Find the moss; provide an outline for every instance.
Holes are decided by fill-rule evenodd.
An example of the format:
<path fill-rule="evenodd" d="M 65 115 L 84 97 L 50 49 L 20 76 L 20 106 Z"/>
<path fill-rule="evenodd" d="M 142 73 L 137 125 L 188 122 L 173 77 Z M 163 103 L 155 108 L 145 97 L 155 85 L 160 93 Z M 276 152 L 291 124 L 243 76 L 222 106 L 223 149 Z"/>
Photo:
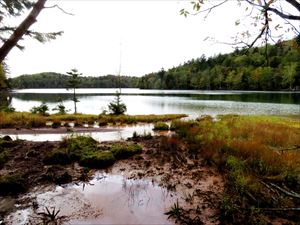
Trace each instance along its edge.
<path fill-rule="evenodd" d="M 112 152 L 108 151 L 98 151 L 100 152 L 95 152 L 88 154 L 82 156 L 79 162 L 81 166 L 83 166 L 91 168 L 105 168 L 111 165 L 115 162 L 115 158 Z"/>
<path fill-rule="evenodd" d="M 43 161 L 46 164 L 52 165 L 55 164 L 63 165 L 70 164 L 72 162 L 72 158 L 71 158 L 70 154 L 67 153 L 66 150 L 62 149 L 57 149 L 59 150 L 54 150 L 46 155 Z"/>
<path fill-rule="evenodd" d="M 27 185 L 26 181 L 21 175 L 17 174 L 18 175 L 11 175 L 1 176 L 0 179 L 0 195 L 15 195 L 27 191 Z"/>
<path fill-rule="evenodd" d="M 154 124 L 154 126 L 153 130 L 169 130 L 169 125 L 163 122 L 158 122 Z"/>
<path fill-rule="evenodd" d="M 130 144 L 116 144 L 112 145 L 111 149 L 110 150 L 117 159 L 124 159 L 132 156 L 138 153 L 141 153 L 142 151 L 142 147 L 140 145 L 132 143 L 128 143 Z"/>

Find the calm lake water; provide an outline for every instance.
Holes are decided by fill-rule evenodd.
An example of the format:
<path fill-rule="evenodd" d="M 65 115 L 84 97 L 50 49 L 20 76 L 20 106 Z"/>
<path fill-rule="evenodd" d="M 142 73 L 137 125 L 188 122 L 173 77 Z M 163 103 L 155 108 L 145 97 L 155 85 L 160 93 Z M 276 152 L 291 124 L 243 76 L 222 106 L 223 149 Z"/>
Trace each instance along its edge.
<path fill-rule="evenodd" d="M 205 114 L 215 116 L 219 114 L 267 114 L 271 115 L 294 114 L 300 114 L 300 92 L 277 92 L 231 91 L 208 91 L 186 90 L 151 90 L 129 89 L 122 89 L 122 94 L 121 99 L 127 106 L 127 114 L 158 114 L 181 113 L 187 114 L 192 118 Z M 18 111 L 29 111 L 33 106 L 37 106 L 45 101 L 51 110 L 57 105 L 58 99 L 62 99 L 65 107 L 73 112 L 72 91 L 64 89 L 24 89 L 22 90 L 15 90 L 12 97 L 12 105 Z M 107 109 L 107 105 L 114 99 L 117 89 L 76 89 L 77 95 L 79 101 L 77 105 L 79 113 L 98 114 Z"/>

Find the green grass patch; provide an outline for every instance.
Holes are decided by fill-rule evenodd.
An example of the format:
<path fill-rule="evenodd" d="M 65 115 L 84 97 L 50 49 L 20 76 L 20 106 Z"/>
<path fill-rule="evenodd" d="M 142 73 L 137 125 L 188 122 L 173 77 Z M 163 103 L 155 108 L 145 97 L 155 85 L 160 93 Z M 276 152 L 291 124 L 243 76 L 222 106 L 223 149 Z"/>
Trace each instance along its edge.
<path fill-rule="evenodd" d="M 80 165 L 87 167 L 94 168 L 105 168 L 113 164 L 116 159 L 122 159 L 127 158 L 141 152 L 142 148 L 138 145 L 133 143 L 115 144 L 109 149 L 104 149 L 98 146 L 98 142 L 92 138 L 88 136 L 72 136 L 63 140 L 58 148 L 48 153 L 44 159 L 44 164 L 55 165 L 64 165 L 69 164 L 76 161 L 80 163 Z"/>
<path fill-rule="evenodd" d="M 97 152 L 92 152 L 88 154 L 83 154 L 85 155 L 81 156 L 79 163 L 83 166 L 93 168 L 105 168 L 112 165 L 115 161 L 115 159 L 114 154 L 110 151 L 99 151 Z"/>
<path fill-rule="evenodd" d="M 124 159 L 132 156 L 138 153 L 140 153 L 142 152 L 142 148 L 140 145 L 132 143 L 123 143 L 121 144 L 116 144 L 112 145 L 111 149 L 109 150 L 112 152 L 116 159 Z"/>

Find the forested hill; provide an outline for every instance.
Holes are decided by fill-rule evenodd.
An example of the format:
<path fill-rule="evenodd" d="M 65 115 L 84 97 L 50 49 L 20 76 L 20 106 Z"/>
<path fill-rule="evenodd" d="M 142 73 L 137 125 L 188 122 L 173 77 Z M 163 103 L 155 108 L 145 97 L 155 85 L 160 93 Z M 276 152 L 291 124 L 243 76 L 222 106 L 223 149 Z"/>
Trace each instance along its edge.
<path fill-rule="evenodd" d="M 287 89 L 292 90 L 299 89 L 300 83 L 300 46 L 295 42 L 290 41 L 280 43 L 276 45 L 268 45 L 266 49 L 265 47 L 242 50 L 237 50 L 229 54 L 218 55 L 214 57 L 207 58 L 204 56 L 187 62 L 182 65 L 173 68 L 166 71 L 162 69 L 161 71 L 149 74 L 141 78 L 139 84 L 139 88 L 150 89 L 196 89 L 219 90 L 217 89 L 230 90 L 234 89 L 243 90 L 278 90 Z M 268 53 L 268 57 L 266 57 L 266 50 Z"/>
<path fill-rule="evenodd" d="M 69 80 L 70 76 L 65 75 L 51 72 L 44 72 L 46 73 L 41 73 L 30 75 L 23 75 L 9 80 L 10 86 L 17 89 L 30 88 L 66 88 Z M 87 77 L 79 77 L 79 88 L 117 88 L 118 86 L 119 80 L 118 76 L 110 75 L 94 77 L 91 76 Z M 134 88 L 138 86 L 138 77 L 120 76 L 120 83 L 122 88 Z"/>

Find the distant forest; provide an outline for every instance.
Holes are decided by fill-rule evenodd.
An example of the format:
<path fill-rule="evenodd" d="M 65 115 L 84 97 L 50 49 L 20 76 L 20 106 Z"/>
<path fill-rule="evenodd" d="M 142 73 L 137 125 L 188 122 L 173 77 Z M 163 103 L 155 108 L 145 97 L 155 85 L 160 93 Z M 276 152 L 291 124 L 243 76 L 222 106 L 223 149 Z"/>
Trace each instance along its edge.
<path fill-rule="evenodd" d="M 166 71 L 164 70 L 146 75 L 140 79 L 139 87 L 147 89 L 194 89 L 217 90 L 278 90 L 287 89 L 292 90 L 299 89 L 300 83 L 300 46 L 294 41 L 288 41 L 265 47 L 240 50 L 236 50 L 232 53 L 228 54 L 222 54 L 212 57 L 206 58 L 204 55 L 199 58 L 191 60 L 179 66 L 170 69 Z"/>
<path fill-rule="evenodd" d="M 69 80 L 70 76 L 62 74 L 50 72 L 44 72 L 46 73 L 41 73 L 30 75 L 23 75 L 9 80 L 9 83 L 12 88 L 20 89 L 33 88 L 66 88 Z M 122 88 L 137 88 L 138 86 L 139 78 L 136 77 L 122 76 L 107 75 L 105 76 L 94 77 L 90 76 L 87 77 L 83 76 L 79 77 L 79 83 L 78 88 L 118 88 L 119 86 Z"/>
<path fill-rule="evenodd" d="M 199 58 L 190 60 L 182 65 L 167 70 L 161 69 L 160 71 L 151 73 L 139 78 L 138 77 L 122 76 L 120 82 L 122 88 L 161 89 L 188 89 L 211 90 L 300 90 L 300 48 L 296 41 L 286 41 L 273 45 L 268 45 L 265 47 L 237 50 L 229 54 L 220 54 L 216 56 L 207 58 L 203 55 Z M 16 78 L 10 79 L 10 84 L 12 88 L 65 88 L 69 77 L 65 75 L 53 73 L 42 73 L 31 75 L 24 75 Z M 118 87 L 118 77 L 110 75 L 98 77 L 80 77 L 80 88 L 113 88 Z"/>

